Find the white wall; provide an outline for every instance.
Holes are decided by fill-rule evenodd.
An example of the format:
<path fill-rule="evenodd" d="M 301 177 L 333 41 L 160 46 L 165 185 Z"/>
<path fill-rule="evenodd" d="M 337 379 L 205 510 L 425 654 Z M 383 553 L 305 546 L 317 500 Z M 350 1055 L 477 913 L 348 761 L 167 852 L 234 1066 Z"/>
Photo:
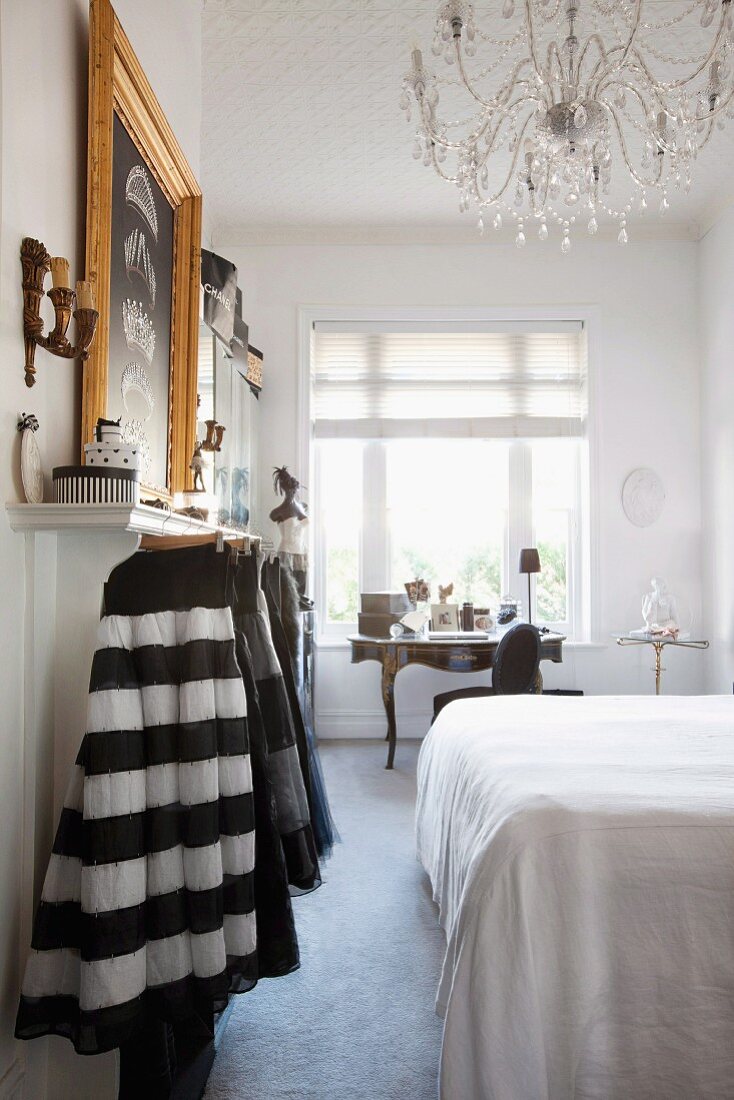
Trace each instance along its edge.
<path fill-rule="evenodd" d="M 734 371 L 733 367 L 734 325 L 730 291 L 734 277 L 734 209 L 730 209 L 699 243 L 699 314 L 702 372 L 702 471 L 704 611 L 707 632 L 713 643 L 707 666 L 706 688 L 712 692 L 731 693 L 734 677 Z"/>
<path fill-rule="evenodd" d="M 598 311 L 597 355 L 591 365 L 595 390 L 597 455 L 595 506 L 598 514 L 598 638 L 605 648 L 570 650 L 562 667 L 544 665 L 547 686 L 579 687 L 590 693 L 652 691 L 651 652 L 619 649 L 609 642 L 612 631 L 639 625 L 641 597 L 654 573 L 660 573 L 691 608 L 695 623 L 701 625 L 699 415 L 695 243 L 649 241 L 622 248 L 613 242 L 579 240 L 566 258 L 555 245 L 529 245 L 523 252 L 491 238 L 479 244 L 277 245 L 228 246 L 220 239 L 216 247 L 238 265 L 252 341 L 265 351 L 265 384 L 261 402 L 261 498 L 265 515 L 273 498 L 267 472 L 276 464 L 288 463 L 308 485 L 306 472 L 297 468 L 297 306 L 310 305 L 451 307 L 593 305 Z M 374 735 L 384 730 L 376 665 L 349 666 L 345 650 L 320 650 L 318 664 L 317 708 L 321 735 Z M 658 469 L 668 490 L 665 510 L 659 524 L 644 530 L 632 527 L 621 510 L 620 491 L 625 475 L 641 464 Z M 449 675 L 410 667 L 397 680 L 398 723 L 404 733 L 424 733 L 432 694 L 457 681 Z M 666 661 L 670 691 L 693 692 L 702 687 L 706 655 L 677 651 Z"/>
<path fill-rule="evenodd" d="M 24 670 L 23 666 L 24 538 L 11 532 L 1 505 L 23 498 L 19 478 L 19 447 L 15 425 L 19 411 L 34 412 L 41 423 L 40 443 L 49 477 L 52 465 L 77 461 L 80 441 L 81 373 L 79 365 L 55 358 L 40 349 L 37 354 L 38 382 L 31 391 L 24 386 L 19 246 L 23 235 L 39 237 L 53 253 L 69 257 L 74 278 L 81 277 L 84 262 L 87 125 L 88 0 L 0 0 L 1 135 L 2 147 L 0 266 L 0 360 L 3 372 L 0 402 L 0 760 L 0 989 L 0 1097 L 10 1095 L 29 1050 L 37 1062 L 44 1054 L 45 1042 L 21 1046 L 12 1037 L 23 946 L 19 943 L 21 820 Z M 194 170 L 198 173 L 201 113 L 201 0 L 116 0 L 115 8 Z M 53 827 L 50 784 L 54 761 L 46 759 L 41 782 L 47 808 L 36 823 L 39 837 L 49 838 Z M 69 744 L 80 741 L 82 730 L 68 729 Z M 78 693 L 85 693 L 87 672 L 77 686 Z M 43 685 L 52 699 L 53 685 Z"/>

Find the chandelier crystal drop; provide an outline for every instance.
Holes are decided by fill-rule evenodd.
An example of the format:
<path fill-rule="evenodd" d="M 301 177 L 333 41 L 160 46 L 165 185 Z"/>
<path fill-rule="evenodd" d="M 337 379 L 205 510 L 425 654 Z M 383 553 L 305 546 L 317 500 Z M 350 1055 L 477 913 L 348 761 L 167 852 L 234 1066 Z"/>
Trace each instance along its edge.
<path fill-rule="evenodd" d="M 413 48 L 411 69 L 405 75 L 399 104 L 410 120 L 414 106 L 419 114 L 413 154 L 460 190 L 460 211 L 493 212 L 492 225 L 501 226 L 503 213 L 518 221 L 516 242 L 523 247 L 525 222 L 556 223 L 561 231 L 563 252 L 570 250 L 570 229 L 579 219 L 594 234 L 601 219 L 617 220 L 619 244 L 627 243 L 629 214 L 646 210 L 649 193 L 656 193 L 661 215 L 669 209 L 672 189 L 689 190 L 697 156 L 728 117 L 734 117 L 734 13 L 732 0 L 675 0 L 662 5 L 645 0 L 504 0 L 495 34 L 479 29 L 470 0 L 449 0 L 439 7 L 432 53 L 452 67 L 444 78 L 425 66 L 421 49 Z M 469 110 L 458 118 L 457 96 L 469 99 Z M 692 56 L 680 56 L 679 42 L 696 49 Z M 625 195 L 613 207 L 610 193 Z"/>

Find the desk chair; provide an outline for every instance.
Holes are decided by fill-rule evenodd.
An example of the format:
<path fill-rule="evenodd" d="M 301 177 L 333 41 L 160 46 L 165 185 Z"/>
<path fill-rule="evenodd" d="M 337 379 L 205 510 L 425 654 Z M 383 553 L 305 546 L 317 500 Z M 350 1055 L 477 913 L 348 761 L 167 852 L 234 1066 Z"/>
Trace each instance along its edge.
<path fill-rule="evenodd" d="M 516 695 L 530 692 L 535 682 L 540 660 L 541 641 L 538 629 L 529 623 L 519 623 L 507 631 L 498 644 L 492 669 L 492 686 L 476 686 L 443 693 L 434 697 L 434 708 L 433 721 L 447 704 L 459 699 L 499 695 Z"/>

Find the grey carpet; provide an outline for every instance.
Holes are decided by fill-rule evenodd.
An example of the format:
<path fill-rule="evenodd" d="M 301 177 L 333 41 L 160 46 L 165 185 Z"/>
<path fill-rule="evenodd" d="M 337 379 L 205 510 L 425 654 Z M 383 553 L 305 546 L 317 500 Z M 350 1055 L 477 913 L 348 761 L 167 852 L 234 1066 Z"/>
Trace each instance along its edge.
<path fill-rule="evenodd" d="M 424 875 L 415 857 L 414 834 L 415 774 L 418 743 L 403 740 L 398 745 L 395 771 L 386 772 L 384 742 L 322 742 L 321 753 L 334 814 L 342 839 L 324 868 L 325 882 L 317 892 L 294 900 L 302 961 L 300 971 L 276 980 L 263 980 L 251 993 L 237 997 L 210 1076 L 205 1100 L 435 1100 L 442 1022 L 434 1015 L 434 1001 L 445 946 Z"/>

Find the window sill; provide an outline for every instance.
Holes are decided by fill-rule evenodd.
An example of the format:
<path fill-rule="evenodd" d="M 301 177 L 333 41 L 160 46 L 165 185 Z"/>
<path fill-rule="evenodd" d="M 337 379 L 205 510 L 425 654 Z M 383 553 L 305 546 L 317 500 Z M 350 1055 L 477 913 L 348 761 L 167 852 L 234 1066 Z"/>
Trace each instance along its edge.
<path fill-rule="evenodd" d="M 315 638 L 315 648 L 322 650 L 346 650 L 350 649 L 350 644 L 347 638 L 343 637 L 326 635 L 322 635 Z M 568 640 L 563 643 L 563 648 L 575 651 L 594 650 L 604 650 L 608 648 L 610 643 L 602 642 Z M 354 633 L 357 632 L 355 627 Z"/>

